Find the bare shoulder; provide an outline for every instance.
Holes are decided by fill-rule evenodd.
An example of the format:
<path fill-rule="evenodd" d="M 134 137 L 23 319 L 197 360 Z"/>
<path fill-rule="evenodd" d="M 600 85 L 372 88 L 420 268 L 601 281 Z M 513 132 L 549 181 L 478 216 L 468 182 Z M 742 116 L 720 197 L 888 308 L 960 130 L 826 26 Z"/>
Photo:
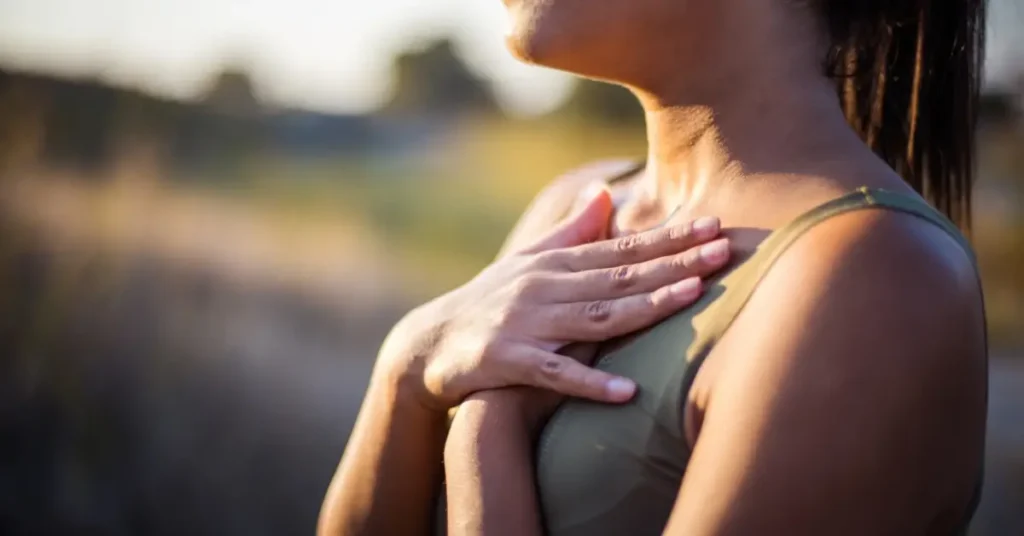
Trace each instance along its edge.
<path fill-rule="evenodd" d="M 900 390 L 932 399 L 918 408 L 923 411 L 943 411 L 939 407 L 972 405 L 977 412 L 985 387 L 987 360 L 983 301 L 978 275 L 970 253 L 942 228 L 915 216 L 888 210 L 862 210 L 831 218 L 811 229 L 785 252 L 768 272 L 734 326 L 739 334 L 763 329 L 763 318 L 771 318 L 771 332 L 759 332 L 759 337 L 774 337 L 785 351 L 774 352 L 771 357 L 782 370 L 801 371 L 824 367 L 820 372 L 853 389 L 846 393 L 851 398 L 866 397 L 859 389 Z"/>
<path fill-rule="evenodd" d="M 783 254 L 762 282 L 757 293 L 764 296 L 750 301 L 754 308 L 768 300 L 767 296 L 783 292 L 814 306 L 819 313 L 830 312 L 836 322 L 848 321 L 861 328 L 874 327 L 872 333 L 863 333 L 865 339 L 896 345 L 906 344 L 916 347 L 942 347 L 953 341 L 960 343 L 968 336 L 977 341 L 983 332 L 983 310 L 978 275 L 970 253 L 943 229 L 918 217 L 890 210 L 861 210 L 832 218 L 812 228 Z M 930 355 L 929 360 L 941 358 L 945 353 Z"/>
<path fill-rule="evenodd" d="M 777 353 L 780 367 L 799 372 L 806 365 L 819 365 L 844 387 L 835 390 L 836 401 L 873 397 L 876 392 L 907 392 L 902 409 L 915 408 L 923 422 L 930 417 L 960 415 L 965 418 L 958 423 L 953 419 L 943 425 L 971 427 L 983 420 L 987 361 L 986 333 L 982 295 L 978 274 L 970 253 L 946 231 L 918 217 L 889 210 L 861 210 L 836 217 L 821 223 L 795 242 L 768 273 L 749 304 L 751 318 L 767 314 L 769 310 L 779 317 L 776 333 L 791 346 L 789 351 Z M 862 403 L 864 411 L 891 411 L 883 404 Z"/>
<path fill-rule="evenodd" d="M 628 159 L 608 159 L 593 162 L 573 169 L 555 178 L 540 191 L 524 212 L 506 239 L 501 250 L 502 254 L 518 247 L 527 245 L 554 226 L 571 210 L 581 193 L 589 184 L 605 180 L 628 171 L 636 166 L 636 162 Z"/>
<path fill-rule="evenodd" d="M 864 210 L 837 216 L 814 227 L 792 245 L 769 271 L 712 354 L 716 372 L 677 507 L 678 517 L 696 524 L 730 523 L 753 530 L 779 528 L 789 534 L 898 534 L 952 531 L 964 516 L 979 476 L 984 444 L 987 372 L 984 323 L 978 278 L 969 254 L 942 229 L 914 216 L 884 210 Z M 719 496 L 721 501 L 699 503 L 698 496 Z"/>

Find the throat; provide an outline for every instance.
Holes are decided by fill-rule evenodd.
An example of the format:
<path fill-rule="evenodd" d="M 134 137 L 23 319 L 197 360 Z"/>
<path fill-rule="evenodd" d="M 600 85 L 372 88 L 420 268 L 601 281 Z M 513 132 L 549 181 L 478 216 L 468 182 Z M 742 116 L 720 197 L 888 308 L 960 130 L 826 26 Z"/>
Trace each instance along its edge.
<path fill-rule="evenodd" d="M 680 205 L 667 211 L 659 205 L 648 202 L 641 202 L 633 200 L 629 200 L 618 206 L 609 230 L 609 237 L 619 237 L 639 233 L 661 227 L 671 222 L 681 210 Z"/>
<path fill-rule="evenodd" d="M 658 188 L 652 188 L 650 182 L 644 177 L 650 170 L 643 170 L 636 175 L 615 185 L 612 192 L 616 209 L 609 226 L 608 236 L 612 238 L 634 234 L 680 223 L 701 211 L 700 206 L 684 197 L 677 191 L 663 192 Z"/>

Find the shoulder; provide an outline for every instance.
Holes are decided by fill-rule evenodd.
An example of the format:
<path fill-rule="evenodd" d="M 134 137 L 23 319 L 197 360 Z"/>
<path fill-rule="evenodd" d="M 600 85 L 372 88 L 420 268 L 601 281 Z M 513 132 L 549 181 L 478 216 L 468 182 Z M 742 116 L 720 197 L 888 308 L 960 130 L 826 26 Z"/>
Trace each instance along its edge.
<path fill-rule="evenodd" d="M 582 191 L 591 183 L 604 181 L 628 171 L 636 166 L 636 162 L 628 159 L 606 159 L 586 164 L 566 172 L 553 179 L 536 195 L 519 219 L 506 239 L 502 249 L 502 253 L 531 242 L 554 226 L 571 211 Z"/>
<path fill-rule="evenodd" d="M 834 314 L 836 324 L 848 319 L 861 328 L 871 326 L 879 329 L 871 339 L 882 339 L 893 344 L 904 342 L 918 346 L 927 345 L 925 339 L 943 339 L 977 331 L 981 317 L 981 295 L 976 268 L 970 255 L 955 238 L 934 224 L 912 215 L 885 209 L 864 209 L 833 217 L 813 227 L 795 241 L 768 272 L 751 301 L 754 308 L 784 292 L 801 300 L 799 304 Z M 943 334 L 934 332 L 940 324 L 949 327 Z M 871 311 L 871 316 L 857 316 Z"/>
<path fill-rule="evenodd" d="M 983 306 L 977 272 L 969 254 L 948 232 L 918 217 L 889 210 L 859 210 L 828 219 L 800 236 L 769 270 L 732 326 L 750 341 L 771 338 L 785 350 L 772 354 L 779 367 L 796 370 L 815 363 L 827 367 L 831 375 L 878 375 L 876 389 L 906 387 L 944 389 L 968 377 L 979 379 L 984 365 L 985 335 Z"/>
<path fill-rule="evenodd" d="M 764 324 L 771 328 L 748 340 L 763 340 L 772 336 L 784 350 L 772 354 L 781 370 L 800 371 L 824 367 L 819 371 L 845 383 L 833 393 L 859 399 L 866 396 L 860 389 L 904 389 L 920 398 L 903 402 L 920 404 L 916 409 L 932 413 L 945 404 L 965 404 L 977 399 L 984 389 L 986 351 L 984 313 L 978 275 L 969 253 L 946 230 L 915 216 L 889 210 L 859 210 L 831 218 L 810 229 L 791 246 L 769 270 L 734 326 L 741 333 L 757 332 Z M 864 410 L 871 411 L 872 403 L 863 403 Z M 963 395 L 956 403 L 954 394 Z"/>
<path fill-rule="evenodd" d="M 939 517 L 955 525 L 969 501 L 979 473 L 983 451 L 987 372 L 983 315 L 977 277 L 969 255 L 943 230 L 913 216 L 882 210 L 860 210 L 831 218 L 807 231 L 776 261 L 713 352 L 718 367 L 695 448 L 683 491 L 691 496 L 716 485 L 732 493 L 750 494 L 748 503 L 722 504 L 719 514 L 751 521 L 789 511 L 794 526 L 808 527 L 791 533 L 828 533 L 844 522 L 848 533 L 871 532 L 871 527 L 900 526 L 913 533 Z M 725 482 L 720 475 L 734 469 L 739 481 Z"/>

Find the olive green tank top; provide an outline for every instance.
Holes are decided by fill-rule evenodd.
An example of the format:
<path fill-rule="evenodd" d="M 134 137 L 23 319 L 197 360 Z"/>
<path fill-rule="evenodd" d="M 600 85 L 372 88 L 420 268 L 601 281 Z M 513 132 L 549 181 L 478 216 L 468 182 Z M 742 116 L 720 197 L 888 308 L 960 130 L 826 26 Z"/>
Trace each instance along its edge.
<path fill-rule="evenodd" d="M 604 405 L 580 400 L 567 401 L 554 415 L 541 434 L 536 455 L 536 478 L 546 533 L 551 536 L 658 535 L 663 531 L 677 496 L 691 454 L 683 428 L 683 413 L 692 382 L 704 359 L 732 323 L 768 270 L 790 245 L 812 227 L 834 216 L 863 209 L 884 209 L 910 214 L 940 227 L 957 240 L 974 261 L 971 247 L 953 224 L 918 197 L 879 190 L 863 188 L 811 210 L 789 224 L 773 232 L 748 259 L 707 290 L 699 302 L 664 321 L 598 360 L 596 368 L 632 379 L 640 386 L 635 400 L 623 406 Z"/>

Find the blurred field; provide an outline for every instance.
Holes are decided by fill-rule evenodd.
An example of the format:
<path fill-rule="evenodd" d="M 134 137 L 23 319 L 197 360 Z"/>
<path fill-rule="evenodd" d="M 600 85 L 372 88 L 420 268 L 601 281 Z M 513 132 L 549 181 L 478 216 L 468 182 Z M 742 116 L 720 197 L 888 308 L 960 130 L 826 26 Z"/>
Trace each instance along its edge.
<path fill-rule="evenodd" d="M 488 262 L 520 211 L 545 181 L 592 159 L 644 154 L 643 135 L 636 122 L 594 112 L 612 108 L 600 93 L 582 93 L 559 114 L 527 121 L 475 109 L 435 114 L 446 102 L 421 102 L 417 108 L 398 107 L 372 118 L 330 118 L 263 110 L 241 92 L 227 112 L 216 99 L 199 106 L 161 102 L 88 85 L 14 76 L 0 86 L 0 128 L 10 149 L 0 156 L 0 504 L 0 533 L 14 534 L 310 534 L 324 489 L 345 443 L 378 346 L 392 324 L 411 306 L 467 280 Z M 1024 218 L 1024 123 L 1011 107 L 986 122 L 975 234 L 988 297 L 993 351 L 989 486 L 974 534 L 1024 534 Z M 289 136 L 309 134 L 320 149 L 273 136 L 283 128 Z M 297 120 L 326 130 L 293 129 Z"/>

